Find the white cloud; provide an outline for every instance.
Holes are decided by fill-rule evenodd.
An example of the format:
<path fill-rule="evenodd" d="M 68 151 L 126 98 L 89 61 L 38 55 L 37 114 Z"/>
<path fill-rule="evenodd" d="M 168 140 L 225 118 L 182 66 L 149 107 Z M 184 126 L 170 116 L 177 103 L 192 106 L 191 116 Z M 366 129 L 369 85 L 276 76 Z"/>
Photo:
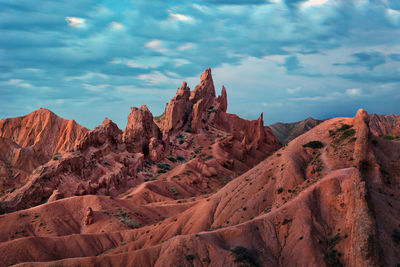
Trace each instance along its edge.
<path fill-rule="evenodd" d="M 392 23 L 396 25 L 399 24 L 400 20 L 400 11 L 388 8 L 387 10 L 386 8 L 386 15 Z"/>
<path fill-rule="evenodd" d="M 124 26 L 122 24 L 115 21 L 114 21 L 110 23 L 109 26 L 110 28 L 117 31 L 122 30 L 123 30 Z"/>
<path fill-rule="evenodd" d="M 288 88 L 286 91 L 288 92 L 286 93 L 293 94 L 297 92 L 301 91 L 302 87 L 300 86 L 298 86 L 294 88 Z"/>
<path fill-rule="evenodd" d="M 182 51 L 190 49 L 194 47 L 194 44 L 192 43 L 186 43 L 182 45 L 178 47 L 177 46 L 177 50 Z"/>
<path fill-rule="evenodd" d="M 107 79 L 108 77 L 107 75 L 100 73 L 90 72 L 88 72 L 84 74 L 79 76 L 69 76 L 65 78 L 66 81 L 77 80 L 85 80 L 93 78 L 98 78 Z"/>
<path fill-rule="evenodd" d="M 192 7 L 202 12 L 208 12 L 209 10 L 210 9 L 206 6 L 204 5 L 195 4 L 191 5 L 194 6 Z"/>
<path fill-rule="evenodd" d="M 148 95 L 149 94 L 155 94 L 159 95 L 161 94 L 169 96 L 174 93 L 170 90 L 166 90 L 154 88 L 139 88 L 133 85 L 120 85 L 114 87 L 116 91 L 120 92 L 121 93 L 131 93 Z"/>
<path fill-rule="evenodd" d="M 278 102 L 263 102 L 262 105 L 264 107 L 282 107 L 283 105 L 282 103 Z"/>
<path fill-rule="evenodd" d="M 166 57 L 160 56 L 155 56 L 151 57 L 138 57 L 133 59 L 125 58 L 115 58 L 109 63 L 114 64 L 123 64 L 128 67 L 133 68 L 143 68 L 141 69 L 155 68 L 161 66 L 165 63 L 169 61 L 170 61 L 170 59 Z M 175 59 L 174 62 L 176 63 L 175 61 L 178 60 L 177 62 L 182 62 L 177 59 Z"/>
<path fill-rule="evenodd" d="M 170 78 L 158 71 L 154 71 L 152 72 L 147 74 L 143 74 L 136 76 L 137 79 L 145 81 L 146 83 L 150 85 L 165 84 L 179 84 L 179 80 L 177 79 Z"/>
<path fill-rule="evenodd" d="M 151 41 L 150 41 L 145 44 L 144 47 L 162 53 L 164 53 L 168 51 L 167 49 L 163 47 L 162 41 L 156 39 Z"/>
<path fill-rule="evenodd" d="M 349 88 L 351 89 L 347 89 L 345 92 L 345 94 L 346 94 L 350 96 L 358 96 L 362 95 L 362 89 L 358 88 Z"/>
<path fill-rule="evenodd" d="M 8 82 L 8 84 L 20 87 L 26 88 L 30 88 L 34 87 L 29 83 L 23 81 L 25 80 L 17 79 L 10 79 Z"/>
<path fill-rule="evenodd" d="M 75 27 L 80 28 L 85 26 L 85 19 L 76 17 L 67 17 L 69 16 L 65 17 L 65 19 L 68 23 L 68 26 L 73 27 Z"/>
<path fill-rule="evenodd" d="M 173 60 L 175 66 L 178 67 L 183 65 L 190 64 L 190 61 L 186 60 L 187 59 L 178 58 Z"/>
<path fill-rule="evenodd" d="M 305 8 L 315 6 L 319 6 L 324 4 L 330 1 L 328 0 L 309 0 L 307 1 L 302 3 L 301 6 Z"/>
<path fill-rule="evenodd" d="M 175 13 L 177 14 L 173 13 L 170 13 L 169 19 L 174 20 L 182 21 L 183 22 L 191 23 L 195 20 L 191 17 L 186 15 Z"/>
<path fill-rule="evenodd" d="M 326 101 L 330 101 L 340 98 L 338 97 L 343 97 L 343 93 L 338 92 L 334 92 L 332 93 L 327 95 L 321 96 L 308 96 L 292 98 L 288 98 L 289 101 L 302 102 L 312 102 L 319 101 L 323 102 Z"/>
<path fill-rule="evenodd" d="M 102 84 L 94 85 L 83 83 L 85 84 L 81 84 L 82 87 L 89 91 L 91 91 L 95 92 L 102 91 L 106 88 L 110 86 L 109 84 Z"/>

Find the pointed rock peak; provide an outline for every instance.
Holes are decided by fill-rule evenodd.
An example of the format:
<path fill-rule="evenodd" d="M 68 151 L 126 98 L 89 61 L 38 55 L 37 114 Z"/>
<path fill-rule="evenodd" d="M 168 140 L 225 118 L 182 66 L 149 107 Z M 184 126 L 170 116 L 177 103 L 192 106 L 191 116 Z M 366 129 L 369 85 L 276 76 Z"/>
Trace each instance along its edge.
<path fill-rule="evenodd" d="M 369 121 L 369 117 L 367 112 L 363 109 L 359 109 L 356 114 L 354 118 L 355 121 L 359 121 L 361 120 L 365 122 L 368 122 Z"/>
<path fill-rule="evenodd" d="M 262 112 L 259 117 L 258 120 L 259 124 L 261 121 L 263 125 L 263 112 Z"/>
<path fill-rule="evenodd" d="M 102 122 L 101 126 L 102 125 L 106 125 L 112 123 L 112 121 L 108 118 L 106 117 Z"/>
<path fill-rule="evenodd" d="M 202 74 L 200 78 L 200 81 L 207 80 L 211 80 L 212 82 L 212 79 L 211 68 L 207 68 Z"/>
<path fill-rule="evenodd" d="M 357 112 L 356 114 L 356 118 L 358 116 L 367 117 L 368 115 L 368 114 L 364 109 L 360 108 Z"/>
<path fill-rule="evenodd" d="M 211 69 L 207 68 L 203 73 L 200 78 L 200 82 L 199 83 L 190 94 L 190 99 L 193 103 L 194 104 L 200 100 L 201 99 L 206 99 L 206 102 L 215 98 L 216 97 L 215 90 L 211 73 Z"/>
<path fill-rule="evenodd" d="M 218 98 L 218 102 L 220 103 L 220 109 L 224 112 L 226 112 L 227 108 L 227 95 L 226 90 L 224 86 L 222 86 L 221 94 Z"/>
<path fill-rule="evenodd" d="M 190 96 L 190 89 L 187 85 L 186 81 L 183 81 L 181 86 L 178 89 L 176 95 L 183 96 L 188 96 L 186 97 Z"/>
<path fill-rule="evenodd" d="M 221 96 L 226 96 L 227 95 L 226 90 L 224 86 L 223 84 L 221 92 Z"/>
<path fill-rule="evenodd" d="M 145 105 L 141 105 L 139 108 L 139 110 L 145 111 L 146 112 L 150 112 L 147 106 L 144 104 Z"/>
<path fill-rule="evenodd" d="M 187 87 L 187 82 L 185 81 L 183 81 L 179 89 L 177 90 L 185 90 Z"/>

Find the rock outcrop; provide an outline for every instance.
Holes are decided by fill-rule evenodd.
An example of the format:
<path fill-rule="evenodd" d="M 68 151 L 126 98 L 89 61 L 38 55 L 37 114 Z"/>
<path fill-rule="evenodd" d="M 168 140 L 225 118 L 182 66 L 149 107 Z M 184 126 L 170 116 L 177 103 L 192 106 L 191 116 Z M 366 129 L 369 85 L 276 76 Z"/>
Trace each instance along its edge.
<path fill-rule="evenodd" d="M 122 143 L 122 132 L 115 123 L 107 118 L 103 120 L 101 125 L 97 126 L 91 131 L 86 133 L 82 138 L 80 142 L 76 145 L 76 149 L 79 150 L 84 151 L 91 147 L 99 147 L 107 143 L 115 149 Z"/>
<path fill-rule="evenodd" d="M 190 96 L 190 88 L 188 87 L 186 82 L 183 82 L 181 86 L 178 89 L 176 94 L 168 103 L 165 109 L 164 118 L 161 123 L 160 127 L 164 133 L 174 131 L 172 130 L 178 131 L 182 129 L 191 119 L 192 113 L 191 115 L 192 109 L 192 102 L 189 100 Z"/>
<path fill-rule="evenodd" d="M 134 107 L 131 108 L 131 112 L 128 116 L 128 121 L 125 129 L 123 133 L 123 141 L 126 145 L 127 150 L 132 153 L 142 153 L 147 156 L 150 153 L 149 148 L 150 140 L 154 137 L 156 141 L 152 143 L 157 142 L 162 139 L 161 132 L 159 128 L 153 120 L 153 117 L 146 105 L 143 105 L 138 108 Z M 154 144 L 151 145 L 154 147 Z"/>
<path fill-rule="evenodd" d="M 370 119 L 370 125 L 371 131 L 374 135 L 383 137 L 386 136 L 399 137 L 400 135 L 400 115 L 383 115 L 371 114 L 369 115 Z"/>

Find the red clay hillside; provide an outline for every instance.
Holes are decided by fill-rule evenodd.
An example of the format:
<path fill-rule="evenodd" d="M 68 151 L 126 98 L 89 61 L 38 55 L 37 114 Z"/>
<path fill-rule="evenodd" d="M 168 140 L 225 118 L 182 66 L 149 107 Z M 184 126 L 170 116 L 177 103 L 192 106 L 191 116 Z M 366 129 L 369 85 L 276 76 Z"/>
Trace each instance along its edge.
<path fill-rule="evenodd" d="M 299 266 L 395 266 L 400 263 L 400 142 L 400 115 L 369 115 L 361 108 L 353 118 L 338 118 L 287 125 L 277 125 L 281 140 L 292 140 L 283 146 L 264 123 L 262 113 L 257 120 L 249 121 L 227 112 L 227 92 L 223 86 L 220 96 L 216 95 L 210 68 L 201 75 L 199 83 L 192 91 L 184 81 L 161 115 L 155 118 L 145 105 L 131 108 L 124 131 L 107 118 L 91 131 L 71 121 L 64 120 L 47 110 L 41 109 L 25 116 L 0 121 L 0 266 Z"/>

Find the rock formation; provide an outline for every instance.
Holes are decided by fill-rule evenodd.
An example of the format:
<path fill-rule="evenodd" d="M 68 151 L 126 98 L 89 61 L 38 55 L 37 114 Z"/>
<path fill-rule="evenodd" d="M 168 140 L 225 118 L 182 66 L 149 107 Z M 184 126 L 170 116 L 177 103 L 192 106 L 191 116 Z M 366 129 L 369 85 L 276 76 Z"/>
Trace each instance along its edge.
<path fill-rule="evenodd" d="M 396 137 L 400 136 L 400 115 L 384 115 L 370 114 L 370 125 L 371 131 L 374 135 L 381 136 L 389 136 Z"/>
<path fill-rule="evenodd" d="M 131 108 L 131 112 L 128 116 L 128 121 L 125 129 L 123 133 L 123 141 L 126 145 L 128 151 L 136 153 L 137 152 L 142 153 L 146 155 L 150 153 L 149 148 L 150 139 L 154 138 L 157 140 L 161 140 L 161 134 L 160 130 L 153 120 L 153 117 L 146 105 L 143 105 L 138 108 L 134 107 Z"/>
<path fill-rule="evenodd" d="M 177 131 L 182 129 L 184 125 L 186 125 L 191 119 L 192 103 L 189 99 L 190 95 L 190 89 L 184 81 L 179 89 L 178 89 L 176 95 L 169 101 L 165 109 L 164 116 L 165 116 L 161 123 L 160 127 L 163 132 L 169 132 L 173 130 Z"/>
<path fill-rule="evenodd" d="M 0 246 L 0 266 L 101 266 L 362 266 L 396 266 L 400 261 L 400 216 L 397 212 L 400 208 L 400 142 L 383 137 L 396 134 L 400 129 L 392 115 L 384 118 L 359 110 L 354 118 L 333 118 L 323 122 L 293 139 L 288 145 L 282 147 L 269 128 L 264 126 L 262 113 L 257 120 L 247 121 L 227 112 L 226 89 L 222 88 L 221 96 L 216 97 L 210 70 L 206 70 L 192 93 L 184 82 L 176 95 L 167 105 L 164 118 L 155 124 L 151 114 L 145 106 L 131 109 L 126 129 L 122 132 L 113 122 L 107 119 L 77 140 L 71 150 L 60 152 L 30 175 L 22 185 L 14 186 L 9 181 L 0 202 Z M 22 167 L 16 159 L 37 160 L 31 151 L 8 138 L 0 139 L 0 160 Z"/>
<path fill-rule="evenodd" d="M 82 137 L 88 130 L 75 122 L 66 120 L 59 117 L 49 110 L 42 108 L 27 115 L 19 117 L 0 120 L 0 137 L 10 139 L 21 147 L 30 149 L 39 163 L 42 164 L 48 161 L 52 155 L 59 152 L 72 150 Z"/>

